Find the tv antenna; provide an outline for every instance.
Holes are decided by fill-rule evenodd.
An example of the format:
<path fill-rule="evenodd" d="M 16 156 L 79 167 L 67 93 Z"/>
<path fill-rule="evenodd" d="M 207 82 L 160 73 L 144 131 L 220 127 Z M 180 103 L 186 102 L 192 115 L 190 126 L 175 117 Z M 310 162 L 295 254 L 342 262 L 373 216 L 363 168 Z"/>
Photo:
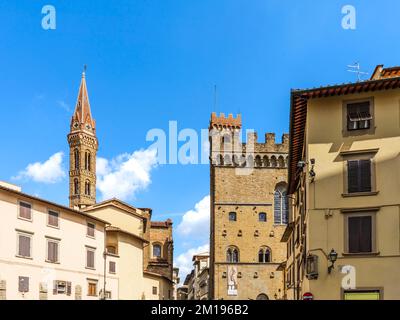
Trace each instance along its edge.
<path fill-rule="evenodd" d="M 368 75 L 368 73 L 366 72 L 361 71 L 360 66 L 361 65 L 357 62 L 356 62 L 352 65 L 347 65 L 348 68 L 351 68 L 346 71 L 350 72 L 358 74 L 357 75 L 357 80 L 358 82 L 362 81 L 361 76 L 362 75 Z"/>

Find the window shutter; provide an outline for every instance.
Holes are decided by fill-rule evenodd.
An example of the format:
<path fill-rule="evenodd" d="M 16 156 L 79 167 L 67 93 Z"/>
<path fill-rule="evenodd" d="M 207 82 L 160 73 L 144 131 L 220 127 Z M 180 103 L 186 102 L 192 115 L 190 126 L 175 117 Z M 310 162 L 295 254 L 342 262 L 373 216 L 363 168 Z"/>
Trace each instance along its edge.
<path fill-rule="evenodd" d="M 358 171 L 358 167 L 359 163 L 358 160 L 352 160 L 348 161 L 348 193 L 352 193 L 359 192 L 359 186 Z"/>
<path fill-rule="evenodd" d="M 72 291 L 71 286 L 71 282 L 67 282 L 67 296 L 70 296 L 71 294 L 71 289 Z"/>
<path fill-rule="evenodd" d="M 360 233 L 359 218 L 357 217 L 349 217 L 348 220 L 348 239 L 349 243 L 348 244 L 350 253 L 356 253 L 360 251 L 359 245 Z"/>
<path fill-rule="evenodd" d="M 371 160 L 367 159 L 369 160 L 361 160 L 359 161 L 359 165 L 360 171 L 359 169 L 360 175 L 360 192 L 370 192 L 371 190 Z"/>
<path fill-rule="evenodd" d="M 372 217 L 370 216 L 366 216 L 364 217 L 360 217 L 360 227 L 361 231 L 360 236 L 360 252 L 372 252 Z"/>
<path fill-rule="evenodd" d="M 53 295 L 57 295 L 57 292 L 58 282 L 59 281 L 55 280 L 53 282 Z"/>

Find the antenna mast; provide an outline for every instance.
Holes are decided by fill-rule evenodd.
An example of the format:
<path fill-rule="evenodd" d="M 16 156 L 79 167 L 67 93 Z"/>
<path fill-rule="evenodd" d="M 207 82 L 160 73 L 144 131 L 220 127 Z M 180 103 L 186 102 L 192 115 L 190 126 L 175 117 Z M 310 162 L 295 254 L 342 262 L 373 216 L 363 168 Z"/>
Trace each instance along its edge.
<path fill-rule="evenodd" d="M 361 65 L 357 62 L 356 62 L 352 65 L 347 65 L 348 68 L 351 68 L 346 71 L 350 72 L 358 74 L 357 75 L 357 82 L 358 82 L 362 81 L 361 76 L 362 75 L 368 75 L 368 73 L 366 72 L 361 71 L 360 66 Z"/>

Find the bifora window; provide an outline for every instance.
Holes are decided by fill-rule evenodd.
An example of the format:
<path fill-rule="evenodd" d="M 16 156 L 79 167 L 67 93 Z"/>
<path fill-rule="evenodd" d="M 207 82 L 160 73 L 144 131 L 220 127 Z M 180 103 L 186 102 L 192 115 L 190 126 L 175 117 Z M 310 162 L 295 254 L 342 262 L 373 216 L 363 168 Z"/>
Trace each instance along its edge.
<path fill-rule="evenodd" d="M 261 263 L 267 263 L 271 262 L 271 250 L 268 248 L 261 248 L 258 253 L 258 262 Z"/>
<path fill-rule="evenodd" d="M 228 247 L 227 252 L 226 259 L 228 263 L 238 263 L 239 261 L 239 252 L 237 248 L 233 247 L 229 248 Z"/>

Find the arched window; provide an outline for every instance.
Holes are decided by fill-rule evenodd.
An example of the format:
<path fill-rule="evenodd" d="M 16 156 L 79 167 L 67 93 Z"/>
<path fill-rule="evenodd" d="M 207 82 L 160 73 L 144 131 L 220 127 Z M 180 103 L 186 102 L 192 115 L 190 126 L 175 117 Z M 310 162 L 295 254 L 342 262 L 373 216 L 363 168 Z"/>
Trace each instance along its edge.
<path fill-rule="evenodd" d="M 80 162 L 79 155 L 79 150 L 77 149 L 74 150 L 74 155 L 75 169 L 78 170 L 79 170 L 79 166 L 80 168 L 79 163 Z"/>
<path fill-rule="evenodd" d="M 276 167 L 277 165 L 277 160 L 275 156 L 272 156 L 271 159 L 271 164 L 270 162 L 271 167 Z"/>
<path fill-rule="evenodd" d="M 263 165 L 264 167 L 268 167 L 270 166 L 270 162 L 268 156 L 264 156 L 263 159 Z"/>
<path fill-rule="evenodd" d="M 286 188 L 285 184 L 278 184 L 275 190 L 274 195 L 274 224 L 287 224 L 288 222 L 288 200 L 287 195 Z"/>
<path fill-rule="evenodd" d="M 238 249 L 234 247 L 231 247 L 227 249 L 227 253 L 226 258 L 227 256 L 227 262 L 230 263 L 238 263 L 239 261 L 239 253 Z"/>
<path fill-rule="evenodd" d="M 262 165 L 262 161 L 260 156 L 258 154 L 255 158 L 255 166 L 257 167 L 261 167 Z"/>
<path fill-rule="evenodd" d="M 268 296 L 266 294 L 262 293 L 263 294 L 259 294 L 256 299 L 257 300 L 269 300 Z"/>
<path fill-rule="evenodd" d="M 271 262 L 271 251 L 268 247 L 266 248 L 261 248 L 258 253 L 258 262 L 261 263 L 267 263 Z"/>
<path fill-rule="evenodd" d="M 160 244 L 153 244 L 153 257 L 156 258 L 160 258 L 162 257 L 162 253 L 161 246 Z"/>
<path fill-rule="evenodd" d="M 85 170 L 91 171 L 91 155 L 90 151 L 86 151 L 85 154 Z"/>
<path fill-rule="evenodd" d="M 85 184 L 85 194 L 90 196 L 91 194 L 91 185 L 90 181 L 86 181 Z"/>
<path fill-rule="evenodd" d="M 226 154 L 224 158 L 224 164 L 226 165 L 230 165 L 232 164 L 232 160 L 230 155 L 228 154 Z"/>
<path fill-rule="evenodd" d="M 285 160 L 283 156 L 280 156 L 278 159 L 278 161 L 279 167 L 284 168 L 285 166 Z"/>
<path fill-rule="evenodd" d="M 259 221 L 262 222 L 266 222 L 267 220 L 267 216 L 265 212 L 261 212 L 260 214 L 259 212 Z"/>
<path fill-rule="evenodd" d="M 74 179 L 74 193 L 75 195 L 79 194 L 79 183 L 78 179 Z"/>

